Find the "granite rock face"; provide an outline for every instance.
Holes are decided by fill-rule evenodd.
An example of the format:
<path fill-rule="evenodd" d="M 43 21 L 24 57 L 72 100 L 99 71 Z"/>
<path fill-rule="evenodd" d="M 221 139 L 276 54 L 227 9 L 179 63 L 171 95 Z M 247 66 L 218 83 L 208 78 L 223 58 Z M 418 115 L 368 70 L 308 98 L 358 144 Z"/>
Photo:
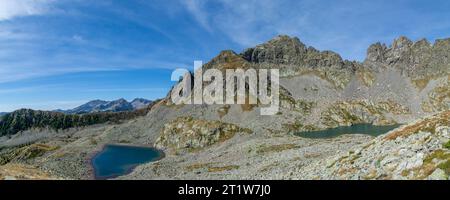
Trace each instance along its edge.
<path fill-rule="evenodd" d="M 296 176 L 303 178 L 316 179 L 437 179 L 446 180 L 450 178 L 450 151 L 449 147 L 450 137 L 450 111 L 447 111 L 412 123 L 398 128 L 369 142 L 340 155 L 314 163 L 298 172 Z"/>
<path fill-rule="evenodd" d="M 251 133 L 251 131 L 244 129 L 232 124 L 223 123 L 218 121 L 210 121 L 194 119 L 191 117 L 181 117 L 169 123 L 165 124 L 164 128 L 160 136 L 156 141 L 155 146 L 162 149 L 170 150 L 177 153 L 187 150 L 194 150 L 204 148 L 212 145 L 216 143 L 225 141 L 231 138 L 238 133 Z"/>
<path fill-rule="evenodd" d="M 279 69 L 282 80 L 281 89 L 281 105 L 288 113 L 305 114 L 304 110 L 298 109 L 303 101 L 309 104 L 306 115 L 309 120 L 302 116 L 294 117 L 296 121 L 293 125 L 301 123 L 303 127 L 325 128 L 358 123 L 371 123 L 379 125 L 406 122 L 405 118 L 410 119 L 416 119 L 426 113 L 432 113 L 446 110 L 450 108 L 450 96 L 447 89 L 450 78 L 449 73 L 450 65 L 448 59 L 448 39 L 437 40 L 434 45 L 425 40 L 414 42 L 405 37 L 399 37 L 389 47 L 384 44 L 378 43 L 371 45 L 367 52 L 367 59 L 362 63 L 343 60 L 338 54 L 330 51 L 319 51 L 302 43 L 298 38 L 281 35 L 267 42 L 245 50 L 238 55 L 232 51 L 223 51 L 209 63 L 205 64 L 206 68 L 228 69 L 247 68 L 251 67 L 257 69 Z"/>
<path fill-rule="evenodd" d="M 307 74 L 312 74 L 320 76 L 329 81 L 338 88 L 343 88 L 349 80 L 352 73 L 354 72 L 356 64 L 349 61 L 344 61 L 339 54 L 331 51 L 319 51 L 312 47 L 308 47 L 304 44 L 296 37 L 292 38 L 285 35 L 280 35 L 265 43 L 252 48 L 247 49 L 240 54 L 244 59 L 253 64 L 252 66 L 256 68 L 275 68 L 280 69 L 280 76 L 293 76 Z"/>
<path fill-rule="evenodd" d="M 287 36 L 278 36 L 271 40 L 266 43 L 259 45 L 254 48 L 250 48 L 245 50 L 242 54 L 243 58 L 250 62 L 257 63 L 261 63 L 284 64 L 300 64 L 305 62 L 303 61 L 307 58 L 308 50 L 305 44 L 301 43 L 298 38 L 291 38 Z M 316 51 L 311 49 L 310 51 Z"/>
<path fill-rule="evenodd" d="M 411 78 L 417 87 L 424 88 L 429 80 L 441 75 L 450 73 L 450 39 L 436 40 L 435 44 L 431 44 L 425 39 L 414 42 L 407 38 L 402 36 L 395 40 L 389 48 L 384 44 L 377 43 L 370 46 L 367 52 L 367 57 L 364 64 L 375 70 L 379 70 L 380 67 L 385 68 L 390 67 L 398 69 L 405 75 Z"/>

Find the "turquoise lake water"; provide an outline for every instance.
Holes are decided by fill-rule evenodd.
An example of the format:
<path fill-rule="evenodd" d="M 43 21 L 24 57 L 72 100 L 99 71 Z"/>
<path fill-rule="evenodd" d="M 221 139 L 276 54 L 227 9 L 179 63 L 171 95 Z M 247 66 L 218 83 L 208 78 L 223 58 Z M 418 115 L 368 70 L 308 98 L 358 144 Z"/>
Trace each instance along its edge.
<path fill-rule="evenodd" d="M 163 153 L 157 149 L 146 147 L 127 146 L 121 145 L 106 145 L 102 151 L 95 155 L 92 159 L 92 165 L 94 169 L 95 177 L 97 179 L 105 179 L 112 178 L 130 173 L 137 165 L 158 160 L 163 157 Z"/>
<path fill-rule="evenodd" d="M 346 134 L 364 134 L 373 136 L 377 136 L 388 132 L 400 126 L 400 125 L 378 126 L 373 125 L 369 124 L 357 124 L 350 126 L 333 128 L 319 131 L 315 131 L 303 132 L 295 133 L 295 135 L 306 138 L 320 139 L 321 138 L 331 138 Z"/>

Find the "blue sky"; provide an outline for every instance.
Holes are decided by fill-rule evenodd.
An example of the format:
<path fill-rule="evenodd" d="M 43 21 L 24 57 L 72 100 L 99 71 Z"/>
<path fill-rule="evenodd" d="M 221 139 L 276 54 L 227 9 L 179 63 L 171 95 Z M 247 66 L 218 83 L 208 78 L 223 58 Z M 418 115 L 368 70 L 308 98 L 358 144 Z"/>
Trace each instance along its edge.
<path fill-rule="evenodd" d="M 450 1 L 444 0 L 424 1 L 412 0 L 369 1 L 355 0 L 332 1 L 320 0 L 245 0 L 126 0 L 0 0 L 0 111 L 10 111 L 20 108 L 29 108 L 49 110 L 60 108 L 71 108 L 93 99 L 111 100 L 123 97 L 130 100 L 136 97 L 142 97 L 152 99 L 165 96 L 172 84 L 170 80 L 171 70 L 175 68 L 191 68 L 194 60 L 208 61 L 222 50 L 231 49 L 237 52 L 265 41 L 279 34 L 286 34 L 298 37 L 306 44 L 322 50 L 332 50 L 338 52 L 343 58 L 351 60 L 364 60 L 367 46 L 378 41 L 390 44 L 394 38 L 404 35 L 414 40 L 425 38 L 431 41 L 440 38 L 450 37 Z"/>

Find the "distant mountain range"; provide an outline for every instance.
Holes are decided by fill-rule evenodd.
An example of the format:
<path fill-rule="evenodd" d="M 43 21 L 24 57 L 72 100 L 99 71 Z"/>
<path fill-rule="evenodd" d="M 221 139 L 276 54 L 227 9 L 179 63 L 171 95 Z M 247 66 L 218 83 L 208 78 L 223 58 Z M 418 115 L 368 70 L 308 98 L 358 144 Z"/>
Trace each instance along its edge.
<path fill-rule="evenodd" d="M 152 101 L 140 98 L 137 98 L 130 102 L 123 99 L 120 99 L 112 101 L 94 100 L 73 109 L 67 110 L 44 111 L 28 109 L 22 109 L 9 113 L 1 113 L 0 117 L 0 136 L 11 135 L 33 128 L 49 128 L 55 130 L 61 130 L 76 127 L 80 127 L 104 123 L 119 123 L 123 121 L 146 115 L 152 105 Z"/>
<path fill-rule="evenodd" d="M 153 101 L 142 98 L 137 98 L 129 102 L 122 98 L 121 99 L 110 101 L 98 100 L 94 100 L 72 109 L 67 110 L 57 109 L 52 112 L 58 112 L 66 114 L 83 114 L 87 113 L 106 112 L 116 112 L 131 111 L 140 109 L 148 107 Z M 0 112 L 0 117 L 2 117 L 10 112 Z"/>
<path fill-rule="evenodd" d="M 145 99 L 141 98 L 137 98 L 130 102 L 122 98 L 117 100 L 112 101 L 96 100 L 91 101 L 78 107 L 68 110 L 54 110 L 57 112 L 61 112 L 67 114 L 81 114 L 85 113 L 106 112 L 115 112 L 130 111 L 139 109 L 144 108 L 151 104 L 153 102 L 152 101 Z"/>

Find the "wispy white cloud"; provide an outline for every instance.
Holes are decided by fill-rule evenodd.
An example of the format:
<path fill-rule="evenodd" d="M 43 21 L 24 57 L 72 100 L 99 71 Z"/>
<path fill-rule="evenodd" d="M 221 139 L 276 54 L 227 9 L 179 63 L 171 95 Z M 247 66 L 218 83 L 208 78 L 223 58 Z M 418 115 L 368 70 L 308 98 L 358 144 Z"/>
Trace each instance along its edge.
<path fill-rule="evenodd" d="M 73 35 L 72 38 L 75 42 L 80 42 L 81 43 L 85 42 L 85 38 L 84 40 L 83 36 L 76 34 L 77 35 Z"/>
<path fill-rule="evenodd" d="M 339 30 L 331 31 L 335 25 L 334 21 L 328 22 L 328 26 L 320 22 L 324 17 L 331 13 L 338 14 L 344 11 L 344 7 L 334 7 L 326 9 L 317 5 L 316 1 L 308 0 L 298 1 L 280 0 L 276 1 L 268 0 L 250 0 L 246 1 L 234 0 L 201 1 L 197 0 L 190 0 L 186 8 L 198 22 L 200 24 L 207 29 L 214 26 L 214 30 L 225 35 L 234 42 L 244 47 L 250 47 L 263 42 L 279 34 L 286 34 L 299 37 L 303 42 L 313 42 L 316 47 L 330 47 L 344 44 L 345 37 L 351 37 L 337 34 Z"/>
<path fill-rule="evenodd" d="M 214 27 L 215 31 L 223 33 L 233 41 L 243 46 L 250 46 L 265 40 L 271 35 L 279 33 L 290 34 L 296 31 L 305 24 L 306 19 L 310 14 L 307 9 L 303 9 L 309 1 L 289 1 L 281 0 L 277 1 L 267 0 L 250 0 L 246 1 L 234 0 L 222 0 L 212 1 L 190 0 L 188 1 L 182 1 L 186 6 L 186 10 L 190 12 L 202 27 L 209 30 Z"/>
<path fill-rule="evenodd" d="M 17 93 L 27 92 L 32 91 L 36 89 L 35 87 L 24 87 L 22 88 L 7 88 L 9 89 L 0 88 L 0 95 L 10 94 Z"/>
<path fill-rule="evenodd" d="M 203 28 L 207 29 L 206 30 L 211 32 L 212 30 L 211 25 L 210 27 L 209 17 L 211 16 L 208 16 L 207 10 L 204 9 L 204 5 L 205 6 L 207 1 L 201 0 L 184 0 L 180 2 L 185 5 L 187 10 L 190 12 Z"/>
<path fill-rule="evenodd" d="M 38 15 L 43 14 L 49 11 L 50 7 L 49 8 L 50 4 L 55 0 L 0 0 L 0 21 L 7 20 L 17 17 L 33 15 Z"/>
<path fill-rule="evenodd" d="M 114 32 L 121 29 L 111 30 L 110 27 L 102 28 L 91 27 L 89 23 L 101 23 L 121 27 L 121 23 L 140 28 L 146 27 L 145 32 L 155 32 L 165 37 L 173 43 L 185 40 L 181 38 L 174 38 L 171 32 L 157 24 L 158 20 L 148 19 L 145 9 L 150 5 L 154 6 L 154 2 L 134 1 L 129 4 L 142 3 L 144 7 L 138 13 L 136 7 L 130 8 L 125 7 L 113 0 L 92 1 L 82 0 L 0 0 L 0 83 L 15 81 L 38 77 L 58 75 L 68 73 L 99 71 L 124 70 L 139 68 L 169 68 L 187 67 L 185 61 L 190 59 L 183 52 L 173 51 L 173 45 L 150 44 L 146 50 L 137 50 L 133 45 L 141 47 L 141 44 L 128 44 L 116 39 L 118 38 L 131 39 Z M 52 20 L 31 17 L 25 21 L 16 18 L 23 16 L 50 14 L 58 16 Z M 75 22 L 74 25 L 82 27 L 74 31 L 68 23 L 60 23 L 64 21 Z M 93 10 L 101 8 L 105 13 L 86 11 L 85 6 Z M 94 32 L 94 30 L 104 31 L 104 37 Z M 173 61 L 175 56 L 179 61 Z M 117 19 L 123 20 L 117 23 Z M 126 45 L 116 45 L 121 43 Z"/>
<path fill-rule="evenodd" d="M 52 76 L 71 73 L 86 72 L 118 71 L 121 70 L 146 69 L 150 68 L 157 69 L 170 69 L 182 67 L 188 67 L 186 64 L 177 62 L 167 61 L 160 61 L 150 52 L 140 52 L 141 54 L 131 56 L 128 54 L 118 51 L 114 51 L 115 48 L 111 46 L 113 44 L 94 41 L 77 34 L 66 38 L 47 38 L 35 35 L 29 37 L 26 35 L 20 36 L 9 36 L 14 38 L 6 39 L 0 37 L 0 83 L 10 82 L 39 77 Z M 47 52 L 43 46 L 47 43 L 39 42 L 40 41 L 50 41 L 59 44 L 71 44 L 81 46 L 81 50 L 73 49 L 63 49 L 59 51 Z M 166 50 L 160 50 L 163 52 L 170 52 Z M 91 49 L 88 51 L 82 51 L 85 49 Z"/>
<path fill-rule="evenodd" d="M 206 29 L 211 29 L 215 33 L 223 34 L 236 43 L 244 47 L 250 47 L 265 41 L 279 34 L 286 34 L 299 37 L 303 42 L 323 50 L 333 50 L 341 54 L 344 58 L 360 60 L 364 59 L 367 47 L 374 42 L 390 42 L 401 34 L 416 39 L 438 33 L 442 36 L 442 31 L 448 29 L 450 22 L 443 17 L 445 12 L 439 8 L 448 7 L 448 1 L 438 1 L 431 3 L 427 3 L 419 1 L 389 1 L 385 0 L 375 1 L 366 1 L 346 0 L 338 1 L 316 0 L 301 0 L 297 1 L 287 0 L 248 0 L 244 1 L 238 0 L 216 0 L 212 1 L 190 0 L 185 9 Z M 423 4 L 427 4 L 426 9 Z"/>
<path fill-rule="evenodd" d="M 344 58 L 362 60 L 369 44 L 379 41 L 390 41 L 400 35 L 422 37 L 432 34 L 435 29 L 445 30 L 450 28 L 450 21 L 440 20 L 440 15 L 429 15 L 425 12 L 409 9 L 407 5 L 398 0 L 387 5 L 386 1 L 356 1 L 344 0 L 339 2 L 319 0 L 303 0 L 299 1 L 285 0 L 209 0 L 183 0 L 166 2 L 162 0 L 157 2 L 139 1 L 138 6 L 128 8 L 111 0 L 96 1 L 80 0 L 0 0 L 0 83 L 36 77 L 87 71 L 102 71 L 141 68 L 166 68 L 189 67 L 180 62 L 194 60 L 191 52 L 198 51 L 198 55 L 207 54 L 211 50 L 210 46 L 191 49 L 186 46 L 202 46 L 205 42 L 204 38 L 211 36 L 211 47 L 219 42 L 224 42 L 223 48 L 250 47 L 263 42 L 279 34 L 286 34 L 298 37 L 307 44 L 323 50 L 333 50 L 341 54 Z M 120 19 L 120 23 L 135 24 L 158 33 L 177 45 L 155 44 L 159 40 L 147 45 L 148 51 L 143 48 L 138 49 L 126 43 L 117 43 L 118 39 L 127 37 L 116 37 L 121 33 L 108 32 L 103 39 L 89 26 L 73 30 L 70 23 L 65 23 L 50 21 L 12 21 L 14 17 L 45 14 L 50 12 L 65 15 L 60 17 L 79 26 L 79 21 L 93 22 L 113 25 Z M 159 21 L 146 15 L 149 5 L 161 12 L 173 12 L 174 18 L 186 17 L 186 10 L 208 33 L 200 31 L 184 35 L 177 35 L 176 29 L 167 27 Z M 189 30 L 191 24 L 180 24 L 181 29 Z M 190 44 L 182 42 L 193 38 L 197 41 Z M 411 21 L 419 22 L 429 26 L 417 26 Z M 84 12 L 86 7 L 93 8 L 95 12 Z M 108 15 L 101 15 L 96 9 L 108 12 Z M 132 45 L 143 47 L 138 42 Z M 448 32 L 438 31 L 444 36 Z M 11 23 L 1 22 L 10 19 Z M 401 31 L 392 29 L 397 26 Z M 100 29 L 99 33 L 109 30 Z"/>

